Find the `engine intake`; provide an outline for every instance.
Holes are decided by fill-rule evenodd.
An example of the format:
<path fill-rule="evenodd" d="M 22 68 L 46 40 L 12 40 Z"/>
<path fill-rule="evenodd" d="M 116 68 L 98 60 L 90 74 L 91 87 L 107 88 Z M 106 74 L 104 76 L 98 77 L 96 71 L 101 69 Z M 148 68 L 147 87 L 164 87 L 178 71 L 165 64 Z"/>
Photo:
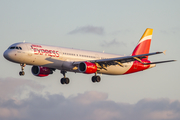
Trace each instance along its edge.
<path fill-rule="evenodd" d="M 94 73 L 97 71 L 97 67 L 96 64 L 89 62 L 81 62 L 78 67 L 78 70 L 83 73 L 89 74 Z"/>
<path fill-rule="evenodd" d="M 51 69 L 47 67 L 37 66 L 33 66 L 31 70 L 32 74 L 39 77 L 43 77 L 48 76 L 48 75 L 53 73 L 52 69 Z"/>

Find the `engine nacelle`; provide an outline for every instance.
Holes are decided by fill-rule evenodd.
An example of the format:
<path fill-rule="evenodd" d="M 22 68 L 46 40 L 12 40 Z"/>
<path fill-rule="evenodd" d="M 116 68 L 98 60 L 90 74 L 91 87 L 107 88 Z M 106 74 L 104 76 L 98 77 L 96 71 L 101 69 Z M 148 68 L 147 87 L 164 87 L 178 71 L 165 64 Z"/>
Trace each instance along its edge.
<path fill-rule="evenodd" d="M 94 73 L 97 71 L 97 67 L 96 64 L 89 62 L 81 62 L 78 67 L 78 70 L 83 73 L 89 74 Z"/>
<path fill-rule="evenodd" d="M 39 77 L 43 77 L 48 76 L 48 75 L 53 73 L 52 69 L 51 69 L 47 67 L 37 66 L 33 66 L 31 70 L 32 74 Z"/>

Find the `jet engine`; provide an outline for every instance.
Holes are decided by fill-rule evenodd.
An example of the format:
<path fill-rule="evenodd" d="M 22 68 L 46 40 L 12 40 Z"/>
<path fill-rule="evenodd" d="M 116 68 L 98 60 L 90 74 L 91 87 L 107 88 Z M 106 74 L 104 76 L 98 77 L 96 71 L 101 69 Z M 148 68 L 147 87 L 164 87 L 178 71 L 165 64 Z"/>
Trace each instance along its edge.
<path fill-rule="evenodd" d="M 50 75 L 48 74 L 53 74 L 53 69 L 47 67 L 37 66 L 33 66 L 31 70 L 32 74 L 39 77 L 44 77 Z"/>
<path fill-rule="evenodd" d="M 94 73 L 97 71 L 97 67 L 96 64 L 89 62 L 81 62 L 78 67 L 78 70 L 83 73 L 89 74 Z"/>

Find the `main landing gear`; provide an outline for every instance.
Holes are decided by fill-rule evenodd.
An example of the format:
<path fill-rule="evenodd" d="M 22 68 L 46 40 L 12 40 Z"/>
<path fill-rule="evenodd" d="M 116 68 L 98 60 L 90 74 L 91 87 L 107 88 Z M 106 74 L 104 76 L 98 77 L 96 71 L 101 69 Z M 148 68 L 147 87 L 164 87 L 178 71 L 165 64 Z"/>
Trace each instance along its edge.
<path fill-rule="evenodd" d="M 60 83 L 63 84 L 69 84 L 70 81 L 69 78 L 68 78 L 64 75 L 68 72 L 64 71 L 61 71 L 61 75 L 62 73 L 64 77 L 60 79 Z M 98 74 L 96 73 L 95 72 L 95 76 L 92 77 L 92 81 L 93 83 L 98 82 L 102 81 L 101 80 L 101 77 L 96 75 Z"/>
<path fill-rule="evenodd" d="M 98 82 L 102 81 L 101 80 L 100 76 L 97 76 L 97 73 L 94 74 L 96 75 L 92 77 L 92 81 L 93 83 Z"/>
<path fill-rule="evenodd" d="M 68 77 L 67 79 L 65 75 L 66 71 L 61 71 L 61 73 L 62 73 L 64 77 L 62 79 L 61 77 L 60 83 L 63 84 L 69 84 L 70 81 Z"/>
<path fill-rule="evenodd" d="M 26 65 L 27 64 L 22 63 L 24 64 L 20 64 L 22 72 L 21 70 L 19 73 L 20 77 L 21 76 L 25 75 L 24 68 Z"/>

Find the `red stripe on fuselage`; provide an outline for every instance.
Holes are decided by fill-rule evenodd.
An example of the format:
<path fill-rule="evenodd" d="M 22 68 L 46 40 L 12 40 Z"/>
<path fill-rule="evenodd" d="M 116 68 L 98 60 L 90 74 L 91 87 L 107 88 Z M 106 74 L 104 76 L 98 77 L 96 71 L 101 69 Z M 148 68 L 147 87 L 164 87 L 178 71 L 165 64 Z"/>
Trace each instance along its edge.
<path fill-rule="evenodd" d="M 126 72 L 123 74 L 127 74 L 137 72 L 148 69 L 150 66 L 151 65 L 144 65 L 138 61 L 134 61 L 133 64 L 130 69 Z M 150 63 L 150 61 L 145 59 L 140 60 L 144 63 Z"/>

